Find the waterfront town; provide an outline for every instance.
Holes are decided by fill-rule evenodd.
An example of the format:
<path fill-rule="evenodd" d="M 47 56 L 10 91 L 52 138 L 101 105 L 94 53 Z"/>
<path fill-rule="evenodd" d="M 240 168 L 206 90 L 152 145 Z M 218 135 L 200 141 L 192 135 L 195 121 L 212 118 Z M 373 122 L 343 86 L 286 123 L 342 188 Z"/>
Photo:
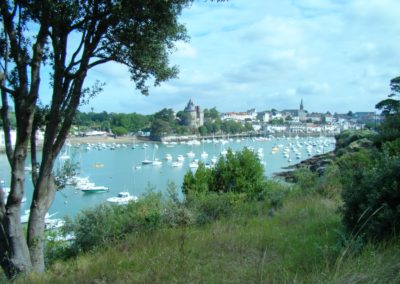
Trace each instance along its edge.
<path fill-rule="evenodd" d="M 166 133 L 160 136 L 151 135 L 151 131 L 143 129 L 128 135 L 159 141 L 166 141 L 181 140 L 186 138 L 191 139 L 197 136 L 222 136 L 230 133 L 224 133 L 223 129 L 208 134 L 202 133 L 198 130 L 208 123 L 218 120 L 222 123 L 227 122 L 234 122 L 239 125 L 248 126 L 238 133 L 234 133 L 242 136 L 251 135 L 311 135 L 315 136 L 322 135 L 333 136 L 345 130 L 356 130 L 375 126 L 382 122 L 382 116 L 374 112 L 355 112 L 349 111 L 348 113 L 314 112 L 310 112 L 305 109 L 302 99 L 300 102 L 298 108 L 279 110 L 274 109 L 263 111 L 259 111 L 252 109 L 241 112 L 225 112 L 212 116 L 204 114 L 204 110 L 190 99 L 182 111 L 171 111 L 173 118 L 193 131 L 189 133 Z M 82 137 L 112 137 L 121 136 L 116 134 L 110 129 L 92 128 L 88 127 L 83 131 L 72 131 L 71 137 L 77 136 Z M 3 130 L 0 133 L 0 149 L 4 149 L 5 142 Z M 39 144 L 43 139 L 44 132 L 38 131 L 37 138 Z M 14 144 L 16 135 L 15 131 L 11 131 L 11 140 Z"/>

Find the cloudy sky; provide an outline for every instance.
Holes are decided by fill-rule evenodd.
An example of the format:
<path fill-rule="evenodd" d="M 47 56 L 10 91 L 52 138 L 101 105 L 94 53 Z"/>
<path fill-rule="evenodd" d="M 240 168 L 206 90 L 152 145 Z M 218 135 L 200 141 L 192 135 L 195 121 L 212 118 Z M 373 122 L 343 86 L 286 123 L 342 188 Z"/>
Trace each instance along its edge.
<path fill-rule="evenodd" d="M 389 80 L 400 74 L 400 0 L 230 0 L 227 4 L 200 0 L 184 11 L 181 20 L 186 26 L 190 39 L 189 43 L 177 42 L 177 50 L 171 57 L 171 63 L 180 66 L 179 78 L 164 83 L 156 88 L 151 88 L 149 96 L 145 97 L 135 90 L 126 68 L 116 64 L 103 65 L 90 73 L 89 83 L 97 79 L 106 83 L 103 92 L 91 101 L 90 105 L 83 107 L 84 112 L 94 107 L 94 111 L 153 113 L 165 107 L 181 111 L 190 98 L 203 108 L 217 107 L 220 112 L 243 111 L 252 108 L 257 110 L 297 108 L 302 98 L 306 110 L 324 112 L 373 111 L 375 104 L 389 94 Z"/>

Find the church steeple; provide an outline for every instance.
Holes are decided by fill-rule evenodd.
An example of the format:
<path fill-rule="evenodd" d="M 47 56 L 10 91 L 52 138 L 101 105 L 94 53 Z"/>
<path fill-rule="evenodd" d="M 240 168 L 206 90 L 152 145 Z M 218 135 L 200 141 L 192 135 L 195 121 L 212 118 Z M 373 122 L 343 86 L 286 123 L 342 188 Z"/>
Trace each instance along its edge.
<path fill-rule="evenodd" d="M 303 100 L 301 98 L 300 109 L 300 110 L 304 110 L 303 104 Z"/>

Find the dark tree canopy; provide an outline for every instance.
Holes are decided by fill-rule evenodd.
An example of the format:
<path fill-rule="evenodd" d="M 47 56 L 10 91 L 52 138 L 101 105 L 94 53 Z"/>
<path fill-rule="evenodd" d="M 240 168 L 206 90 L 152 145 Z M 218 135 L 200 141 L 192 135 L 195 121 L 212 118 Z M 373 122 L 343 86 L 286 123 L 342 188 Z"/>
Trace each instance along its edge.
<path fill-rule="evenodd" d="M 44 271 L 43 245 L 44 241 L 44 217 L 54 198 L 57 188 L 53 171 L 54 162 L 64 143 L 72 124 L 78 107 L 102 90 L 102 84 L 98 83 L 90 87 L 84 85 L 88 73 L 93 67 L 110 62 L 117 62 L 128 67 L 132 81 L 141 93 L 147 95 L 151 84 L 157 85 L 177 75 L 177 68 L 170 65 L 168 57 L 173 50 L 175 41 L 187 39 L 185 27 L 177 21 L 182 10 L 190 4 L 193 0 L 84 0 L 33 0 L 17 1 L 5 0 L 0 2 L 0 84 L 2 104 L 1 112 L 2 124 L 5 135 L 6 152 L 12 170 L 11 179 L 11 191 L 6 204 L 0 199 L 0 223 L 3 229 L 0 233 L 0 264 L 10 279 L 21 272 L 32 270 L 39 272 Z M 34 166 L 39 165 L 39 172 L 32 171 L 32 181 L 34 189 L 26 235 L 20 224 L 21 201 L 24 194 L 24 183 L 25 179 L 24 166 L 28 153 Z M 51 100 L 48 106 L 44 106 L 45 116 L 35 116 L 42 94 L 39 93 L 41 77 L 43 72 L 42 68 L 45 63 L 51 67 Z M 42 155 L 39 159 L 36 153 L 35 132 L 44 124 L 45 134 Z M 11 145 L 10 99 L 12 100 L 16 121 L 17 138 L 15 145 Z M 125 118 L 121 118 L 121 127 L 129 122 Z M 103 127 L 110 127 L 109 122 Z"/>

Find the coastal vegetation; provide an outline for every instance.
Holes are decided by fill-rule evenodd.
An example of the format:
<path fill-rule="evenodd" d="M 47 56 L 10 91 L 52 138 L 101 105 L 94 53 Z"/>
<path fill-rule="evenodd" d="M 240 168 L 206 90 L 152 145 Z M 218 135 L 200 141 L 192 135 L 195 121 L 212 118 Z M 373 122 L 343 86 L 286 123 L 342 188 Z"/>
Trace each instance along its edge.
<path fill-rule="evenodd" d="M 169 65 L 169 56 L 175 48 L 175 42 L 187 40 L 186 28 L 179 21 L 183 9 L 194 1 L 188 0 L 121 1 L 1 1 L 0 8 L 2 28 L 0 35 L 0 84 L 2 104 L 1 115 L 6 154 L 11 170 L 11 189 L 7 201 L 0 194 L 0 264 L 3 271 L 0 281 L 14 280 L 18 283 L 69 282 L 149 282 L 154 283 L 181 282 L 291 282 L 314 283 L 373 282 L 400 283 L 398 230 L 400 223 L 400 100 L 400 76 L 390 81 L 393 94 L 376 105 L 386 118 L 379 127 L 370 131 L 344 132 L 336 137 L 338 142 L 335 152 L 314 159 L 314 167 L 300 167 L 292 172 L 293 183 L 265 178 L 261 161 L 248 149 L 235 153 L 228 151 L 211 170 L 201 163 L 196 173 L 188 172 L 181 186 L 169 183 L 166 195 L 149 190 L 139 201 L 122 206 L 102 205 L 82 211 L 76 218 L 67 220 L 63 235 L 73 236 L 72 241 L 60 240 L 45 231 L 45 217 L 59 187 L 53 168 L 73 124 L 110 131 L 117 135 L 125 135 L 131 132 L 148 131 L 153 138 L 174 134 L 192 134 L 235 133 L 252 130 L 252 124 L 221 120 L 216 109 L 204 110 L 204 125 L 197 127 L 188 126 L 188 116 L 182 111 L 175 116 L 172 109 L 164 109 L 150 116 L 111 114 L 77 114 L 77 109 L 103 90 L 103 83 L 97 82 L 88 88 L 85 83 L 90 70 L 108 62 L 125 65 L 137 90 L 144 95 L 149 95 L 149 84 L 157 85 L 177 76 L 178 69 Z M 21 205 L 25 190 L 26 160 L 31 160 L 32 199 L 27 227 L 21 226 Z M 41 82 L 44 64 L 51 67 L 49 77 L 51 93 L 48 105 L 42 106 Z M 42 157 L 38 157 L 36 135 L 40 128 L 44 130 Z M 11 143 L 11 131 L 16 128 L 15 144 Z"/>
<path fill-rule="evenodd" d="M 390 126 L 400 115 L 399 108 L 385 114 L 389 119 L 373 131 L 344 132 L 336 137 L 337 145 L 335 152 L 319 156 L 319 166 L 305 164 L 292 172 L 294 182 L 288 183 L 272 179 L 265 179 L 260 172 L 261 165 L 256 155 L 247 149 L 236 153 L 228 152 L 225 158 L 221 158 L 214 169 L 208 169 L 201 163 L 196 173 L 188 172 L 182 185 L 182 196 L 176 184 L 169 183 L 166 195 L 151 190 L 137 202 L 121 207 L 104 205 L 83 211 L 76 219 L 67 221 L 66 233 L 74 232 L 77 238 L 72 244 L 48 242 L 46 253 L 50 271 L 39 277 L 32 274 L 19 280 L 33 283 L 91 281 L 126 281 L 159 283 L 166 282 L 266 282 L 337 283 L 375 282 L 396 283 L 400 281 L 398 261 L 400 250 L 397 229 L 399 225 L 399 138 L 387 134 L 393 132 Z M 394 106 L 399 100 L 393 99 Z"/>
<path fill-rule="evenodd" d="M 0 81 L 2 109 L 1 116 L 5 140 L 5 152 L 12 171 L 10 182 L 11 191 L 6 203 L 0 198 L 0 265 L 10 280 L 21 273 L 32 271 L 40 273 L 45 270 L 44 245 L 45 216 L 53 201 L 57 190 L 57 186 L 53 172 L 54 163 L 66 140 L 73 123 L 78 107 L 88 103 L 90 99 L 102 91 L 104 83 L 98 81 L 87 87 L 86 81 L 88 74 L 94 68 L 110 62 L 124 65 L 129 71 L 127 73 L 137 90 L 144 95 L 149 95 L 149 84 L 157 85 L 177 76 L 178 68 L 170 65 L 169 56 L 174 49 L 177 41 L 188 39 L 186 29 L 179 21 L 182 10 L 190 4 L 191 0 L 160 1 L 124 1 L 120 2 L 108 1 L 2 1 L 0 5 L 0 20 L 2 24 L 0 35 L 0 58 L 2 69 Z M 24 169 L 28 154 L 34 169 L 40 163 L 39 172 L 33 169 L 31 178 L 34 190 L 26 234 L 20 223 L 21 201 L 24 194 L 25 173 Z M 45 130 L 42 155 L 38 157 L 36 141 L 36 134 L 41 127 Z M 40 83 L 44 72 L 49 74 L 49 96 L 42 94 Z M 16 119 L 16 133 L 15 146 L 11 140 L 11 131 L 10 108 L 12 108 Z M 42 108 L 46 110 L 44 116 L 35 114 Z M 43 71 L 43 65 L 49 66 L 48 70 Z M 122 132 L 120 127 L 117 131 Z"/>

